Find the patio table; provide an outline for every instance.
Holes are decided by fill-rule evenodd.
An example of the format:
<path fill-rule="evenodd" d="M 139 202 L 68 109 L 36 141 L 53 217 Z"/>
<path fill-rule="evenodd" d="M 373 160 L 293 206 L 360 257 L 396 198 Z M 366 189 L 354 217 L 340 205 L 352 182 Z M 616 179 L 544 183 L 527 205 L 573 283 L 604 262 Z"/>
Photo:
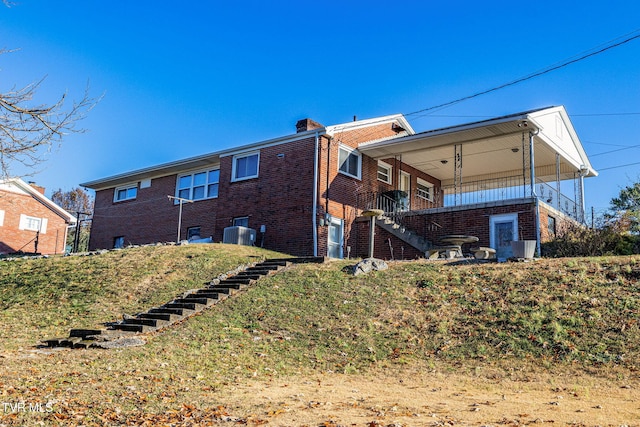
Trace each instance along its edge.
<path fill-rule="evenodd" d="M 478 242 L 479 238 L 475 236 L 465 235 L 445 235 L 440 238 L 440 241 L 444 243 L 449 245 L 458 247 L 458 256 L 463 258 L 462 249 L 462 245 L 472 243 Z"/>

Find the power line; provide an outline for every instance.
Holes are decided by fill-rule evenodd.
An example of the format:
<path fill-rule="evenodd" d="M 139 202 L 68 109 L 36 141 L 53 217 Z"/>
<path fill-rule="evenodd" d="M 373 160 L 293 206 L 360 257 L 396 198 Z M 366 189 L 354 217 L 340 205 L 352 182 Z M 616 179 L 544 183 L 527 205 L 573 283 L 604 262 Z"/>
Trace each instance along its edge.
<path fill-rule="evenodd" d="M 587 53 L 577 57 L 573 57 L 557 65 L 553 65 L 528 75 L 504 84 L 451 101 L 434 106 L 422 109 L 411 113 L 405 114 L 405 117 L 443 108 L 471 99 L 523 82 L 559 69 L 599 54 L 634 40 L 640 38 L 640 34 L 637 34 L 612 44 L 609 44 L 602 48 L 592 52 Z M 640 29 L 638 29 L 622 37 L 639 32 Z M 618 40 L 619 37 L 607 43 Z"/>
<path fill-rule="evenodd" d="M 590 157 L 594 157 L 602 155 L 609 154 L 617 152 L 626 150 L 640 147 L 640 144 L 638 144 L 631 146 L 626 146 L 628 147 L 608 151 L 590 155 Z"/>
<path fill-rule="evenodd" d="M 640 165 L 640 162 L 637 162 L 633 163 L 622 165 L 613 166 L 605 168 L 599 168 L 596 170 L 601 171 L 609 170 L 627 167 L 631 166 Z"/>

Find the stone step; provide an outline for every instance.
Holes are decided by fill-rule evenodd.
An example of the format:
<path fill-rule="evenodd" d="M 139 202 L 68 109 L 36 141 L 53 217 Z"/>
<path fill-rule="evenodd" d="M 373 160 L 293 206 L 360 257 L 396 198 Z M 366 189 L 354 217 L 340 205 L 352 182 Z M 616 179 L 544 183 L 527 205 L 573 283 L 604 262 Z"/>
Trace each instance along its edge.
<path fill-rule="evenodd" d="M 258 280 L 264 276 L 270 274 L 272 270 L 259 270 L 259 272 L 255 271 L 248 271 L 239 273 L 235 276 L 233 277 L 237 278 L 240 278 L 254 280 Z"/>
<path fill-rule="evenodd" d="M 138 324 L 132 324 L 120 323 L 118 324 L 114 324 L 109 327 L 116 330 L 131 332 L 137 332 L 139 333 L 153 331 L 157 329 L 157 328 L 146 325 Z"/>
<path fill-rule="evenodd" d="M 233 282 L 229 283 L 225 282 L 221 282 L 210 289 L 218 288 L 225 289 L 225 288 L 229 289 L 240 290 L 246 289 L 249 285 L 240 283 Z"/>
<path fill-rule="evenodd" d="M 165 313 L 151 312 L 143 313 L 139 315 L 140 318 L 144 318 L 161 320 L 165 321 L 169 323 L 173 323 L 182 319 L 184 316 L 173 313 Z"/>
<path fill-rule="evenodd" d="M 249 285 L 254 281 L 251 279 L 234 276 L 223 280 L 221 280 L 219 284 L 240 284 Z"/>
<path fill-rule="evenodd" d="M 179 303 L 184 302 L 188 303 L 192 302 L 204 306 L 209 306 L 217 303 L 217 294 L 215 294 L 216 298 L 211 298 L 205 295 L 191 294 L 181 298 L 173 301 Z"/>
<path fill-rule="evenodd" d="M 219 294 L 219 296 L 227 297 L 232 295 L 240 290 L 238 287 L 238 289 L 231 287 L 221 287 L 217 285 L 215 285 L 208 288 L 206 288 L 212 292 L 215 292 Z"/>
<path fill-rule="evenodd" d="M 192 311 L 200 311 L 204 306 L 200 304 L 198 304 L 192 301 L 190 302 L 176 302 L 178 301 L 170 303 L 165 304 L 162 306 L 163 308 L 176 309 L 186 309 Z"/>
<path fill-rule="evenodd" d="M 125 319 L 119 324 L 136 325 L 141 325 L 153 327 L 157 328 L 158 327 L 164 326 L 168 324 L 168 322 L 161 319 L 149 318 L 138 317 L 130 319 Z"/>
<path fill-rule="evenodd" d="M 70 329 L 69 337 L 74 337 L 87 338 L 85 337 L 100 335 L 102 332 L 102 330 L 94 329 L 72 329 L 71 331 Z"/>
<path fill-rule="evenodd" d="M 149 309 L 148 314 L 170 314 L 184 317 L 192 314 L 196 311 L 185 308 L 175 308 L 162 307 L 158 308 Z"/>
<path fill-rule="evenodd" d="M 215 290 L 212 288 L 204 288 L 196 291 L 196 292 L 190 295 L 195 295 L 199 297 L 204 297 L 214 299 L 218 302 L 223 299 L 227 298 L 228 294 L 223 292 L 219 292 Z"/>

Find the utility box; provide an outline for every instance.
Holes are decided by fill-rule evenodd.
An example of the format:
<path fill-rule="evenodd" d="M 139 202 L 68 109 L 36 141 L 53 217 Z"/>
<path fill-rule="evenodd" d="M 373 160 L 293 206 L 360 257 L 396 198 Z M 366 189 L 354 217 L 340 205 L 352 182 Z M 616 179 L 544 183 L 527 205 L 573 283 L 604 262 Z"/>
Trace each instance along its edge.
<path fill-rule="evenodd" d="M 247 227 L 241 226 L 233 226 L 231 227 L 226 227 L 224 230 L 223 239 L 223 243 L 233 244 L 237 244 L 250 246 L 254 245 L 256 238 L 256 230 Z"/>

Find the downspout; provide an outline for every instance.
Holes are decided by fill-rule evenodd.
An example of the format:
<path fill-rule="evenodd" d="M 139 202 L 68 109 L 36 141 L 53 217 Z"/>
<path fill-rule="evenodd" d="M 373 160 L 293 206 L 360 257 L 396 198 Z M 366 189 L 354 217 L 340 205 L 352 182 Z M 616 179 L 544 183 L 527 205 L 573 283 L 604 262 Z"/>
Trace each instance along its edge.
<path fill-rule="evenodd" d="M 534 137 L 539 133 L 539 129 L 534 132 L 530 130 L 529 134 L 530 166 L 531 193 L 534 198 L 535 204 L 535 221 L 536 243 L 536 252 L 539 257 L 541 254 L 541 241 L 540 218 L 540 212 L 539 199 L 536 194 L 535 189 L 535 171 L 534 148 Z"/>
<path fill-rule="evenodd" d="M 333 137 L 329 137 L 327 145 L 327 166 L 326 170 L 327 174 L 326 177 L 325 210 L 326 219 L 328 219 L 329 211 L 330 186 L 330 182 L 329 175 L 330 168 L 331 148 L 331 144 Z"/>
<path fill-rule="evenodd" d="M 315 134 L 314 161 L 314 177 L 313 186 L 314 184 L 313 193 L 312 215 L 313 237 L 313 242 L 314 246 L 313 251 L 313 256 L 316 257 L 318 256 L 318 242 L 317 219 L 317 211 L 318 189 L 318 168 L 319 138 L 319 134 L 317 130 Z"/>

